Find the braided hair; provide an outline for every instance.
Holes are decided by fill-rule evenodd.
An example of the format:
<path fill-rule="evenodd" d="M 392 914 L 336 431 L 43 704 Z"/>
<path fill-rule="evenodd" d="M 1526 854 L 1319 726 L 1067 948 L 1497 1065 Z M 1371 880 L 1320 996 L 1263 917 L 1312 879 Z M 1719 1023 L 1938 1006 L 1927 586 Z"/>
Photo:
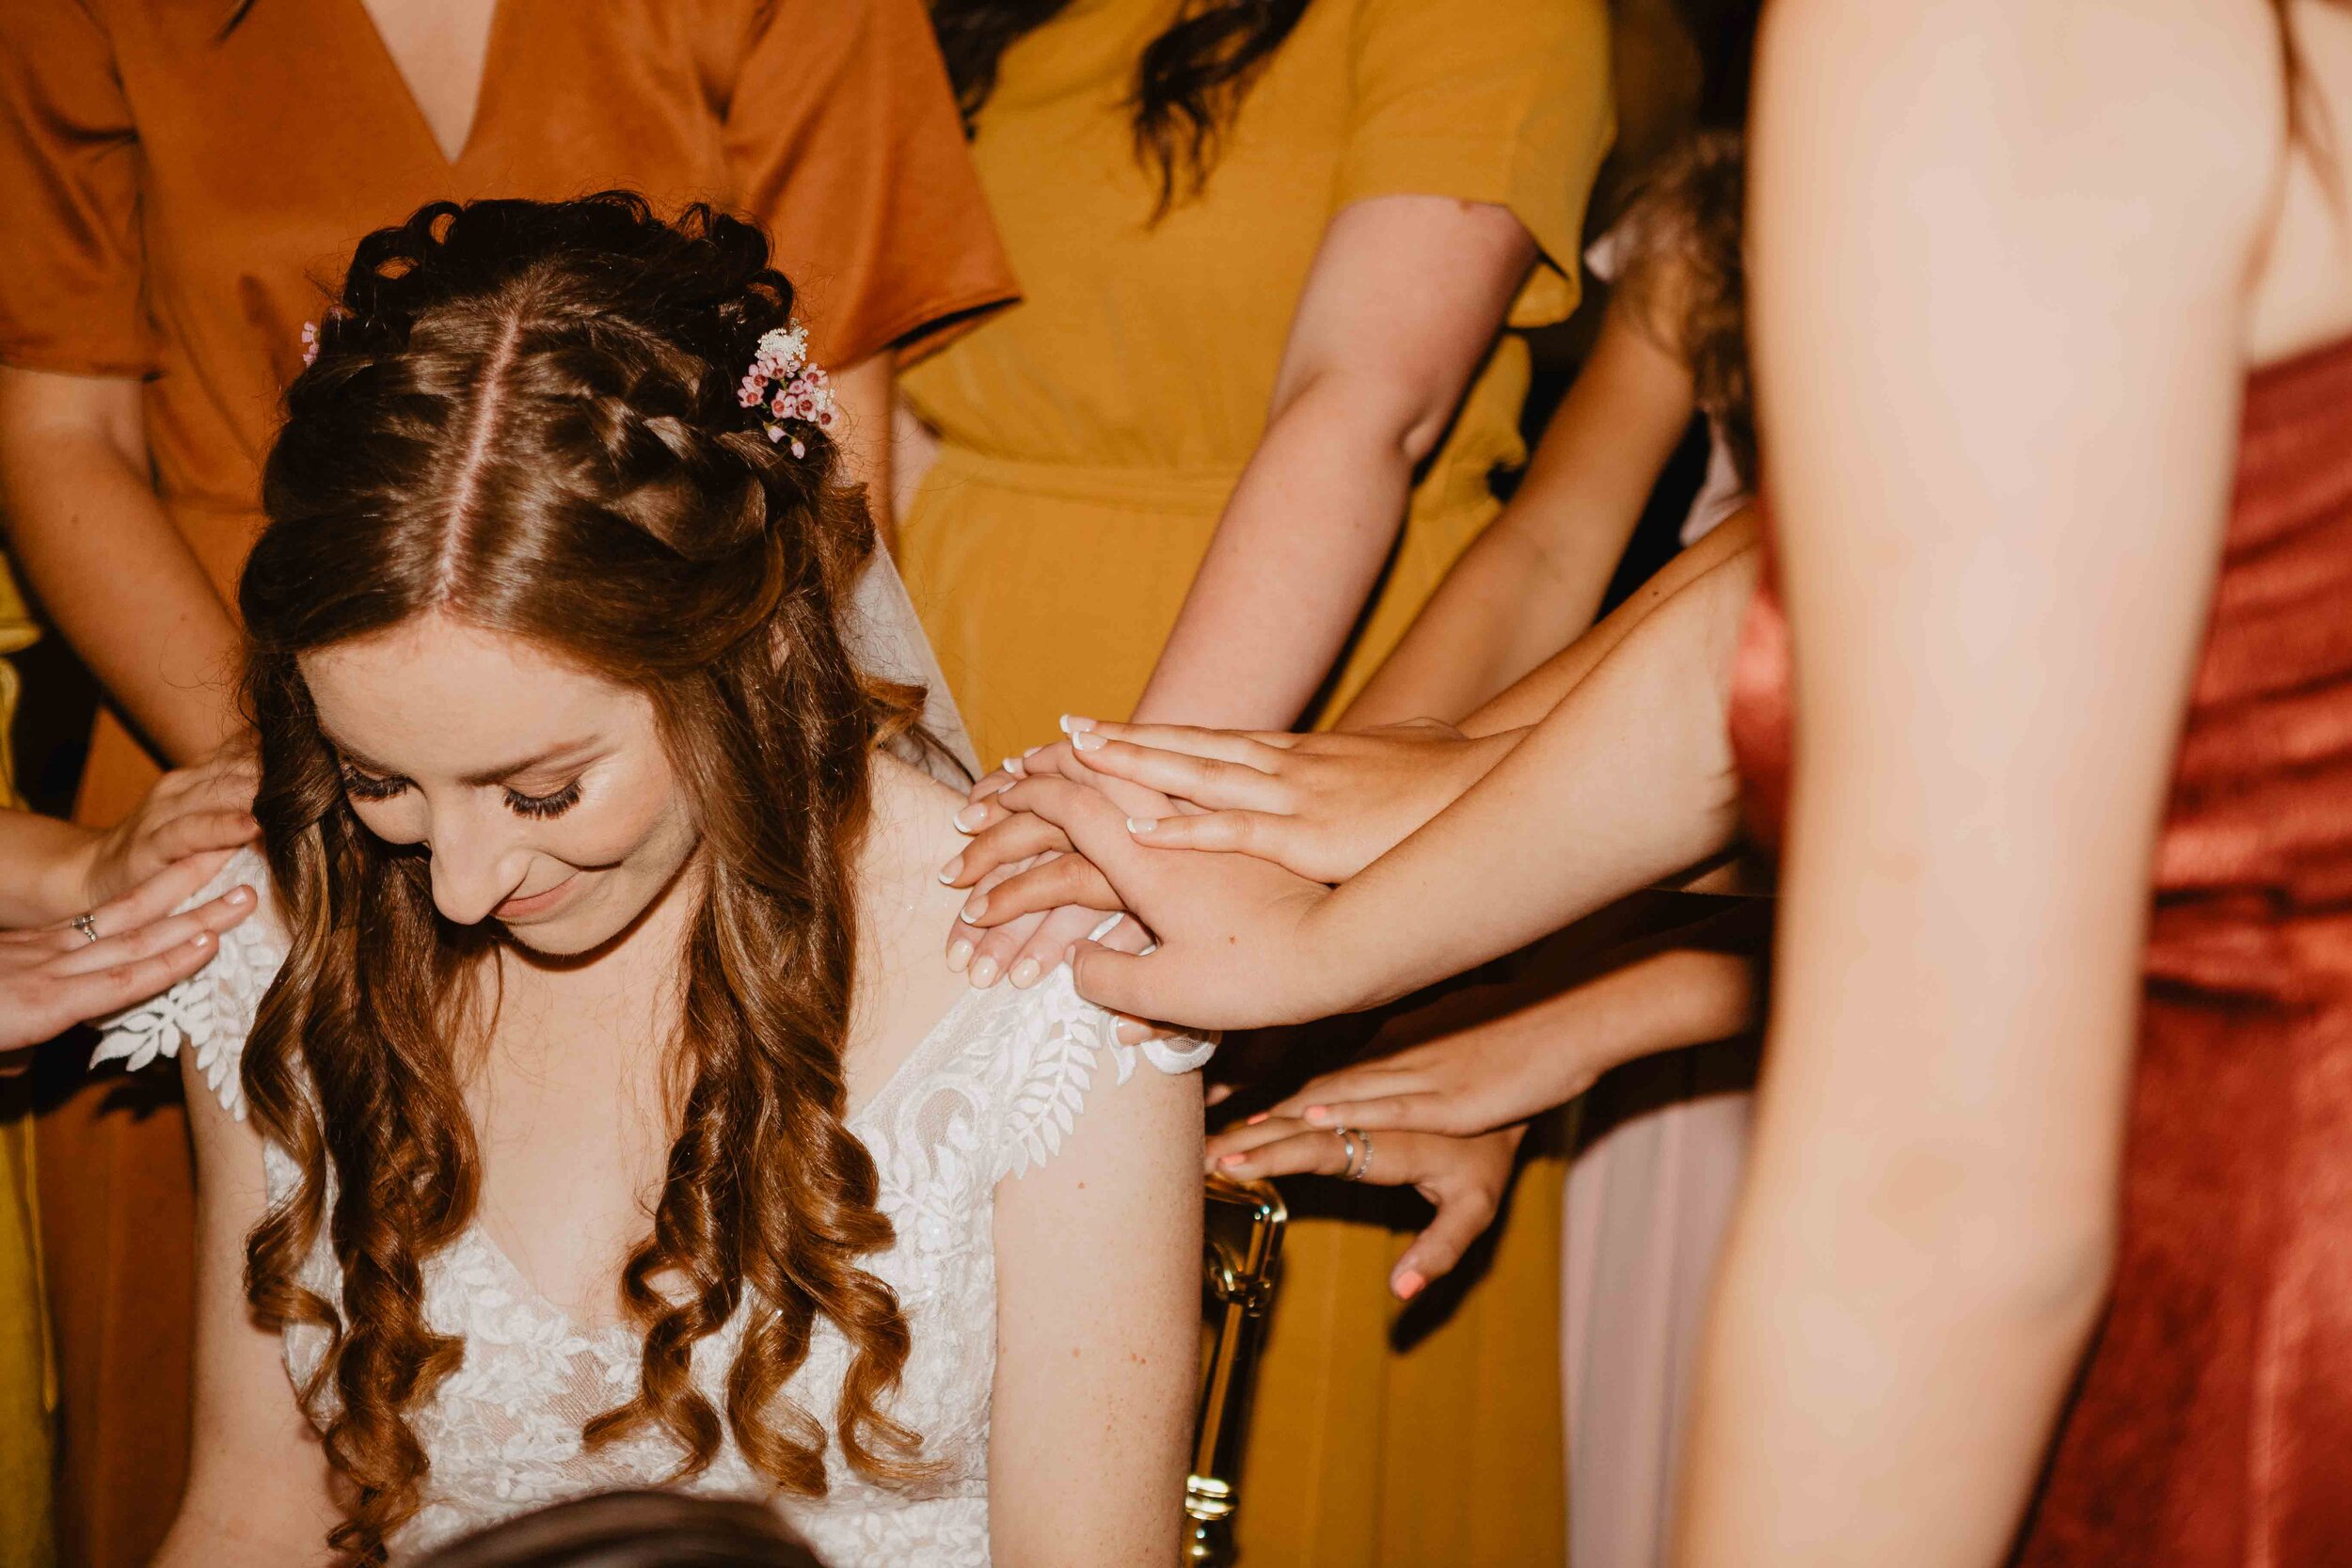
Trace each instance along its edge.
<path fill-rule="evenodd" d="M 762 337 L 789 325 L 793 296 L 756 228 L 700 206 L 664 223 L 635 195 L 609 193 L 575 201 L 437 203 L 361 242 L 265 466 L 263 531 L 244 572 L 239 601 L 250 636 L 246 692 L 262 741 L 259 818 L 293 942 L 243 1055 L 243 1081 L 261 1131 L 294 1158 L 301 1178 L 247 1239 L 246 1294 L 264 1323 L 317 1325 L 329 1348 L 302 1397 L 353 1504 L 329 1544 L 367 1561 L 421 1505 L 428 1464 L 410 1419 L 464 1354 L 423 1318 L 422 1267 L 473 1215 L 480 1163 L 459 1075 L 486 938 L 437 921 L 422 858 L 372 837 L 350 811 L 297 657 L 435 612 L 525 640 L 647 696 L 703 840 L 707 871 L 681 953 L 682 1006 L 667 1059 L 683 1105 L 650 1229 L 627 1261 L 620 1289 L 644 1343 L 635 1396 L 586 1424 L 591 1445 L 651 1429 L 668 1434 L 688 1475 L 707 1465 L 729 1433 L 750 1464 L 787 1492 L 821 1495 L 829 1448 L 861 1475 L 901 1481 L 922 1474 L 919 1439 L 882 1408 L 909 1356 L 908 1326 L 893 1292 L 859 1262 L 893 1242 L 869 1154 L 846 1128 L 842 1057 L 855 957 L 852 865 L 868 817 L 870 754 L 915 725 L 922 692 L 862 675 L 836 630 L 837 612 L 875 541 L 860 493 L 838 480 L 836 448 L 815 423 L 772 441 L 737 394 Z M 847 1338 L 853 1359 L 835 1412 L 803 1411 L 783 1396 L 821 1317 Z M 693 1351 L 740 1312 L 745 1324 L 718 1410 L 691 1377 Z M 342 1270 L 340 1301 L 305 1289 L 297 1272 L 323 1234 Z"/>

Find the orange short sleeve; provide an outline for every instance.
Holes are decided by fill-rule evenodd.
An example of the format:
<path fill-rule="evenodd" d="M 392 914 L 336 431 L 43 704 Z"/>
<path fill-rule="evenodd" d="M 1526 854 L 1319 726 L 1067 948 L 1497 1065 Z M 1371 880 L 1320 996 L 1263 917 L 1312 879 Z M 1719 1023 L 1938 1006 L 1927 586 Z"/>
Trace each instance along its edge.
<path fill-rule="evenodd" d="M 110 40 L 100 23 L 79 0 L 8 0 L 0 6 L 0 190 L 8 193 L 8 214 L 0 226 L 0 361 L 24 368 L 87 374 L 141 374 L 153 366 L 142 291 L 144 262 L 139 227 L 139 145 L 116 72 Z"/>
<path fill-rule="evenodd" d="M 986 207 L 922 0 L 781 0 L 762 12 L 729 101 L 725 132 L 737 203 L 765 223 L 775 237 L 780 263 L 801 290 L 818 358 L 838 368 L 892 347 L 916 356 L 939 345 L 948 326 L 1016 297 L 1018 291 Z"/>
<path fill-rule="evenodd" d="M 1512 309 L 1513 325 L 1540 325 L 1562 319 L 1574 308 L 1585 208 L 1600 162 L 1613 135 L 1606 0 L 1368 0 L 1359 15 L 1352 64 L 1354 112 L 1339 182 L 1338 204 L 1392 194 L 1438 195 L 1508 207 L 1534 237 L 1544 259 Z"/>

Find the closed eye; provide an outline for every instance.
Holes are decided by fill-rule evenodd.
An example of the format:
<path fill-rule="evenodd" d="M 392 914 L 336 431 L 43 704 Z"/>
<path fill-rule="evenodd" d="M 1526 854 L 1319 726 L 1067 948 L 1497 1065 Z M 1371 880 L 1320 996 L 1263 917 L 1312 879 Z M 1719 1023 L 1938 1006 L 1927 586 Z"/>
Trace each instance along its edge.
<path fill-rule="evenodd" d="M 391 799 L 406 791 L 410 786 L 410 781 L 401 776 L 376 776 L 364 773 L 344 763 L 341 768 L 342 783 L 348 796 L 355 800 L 374 802 Z"/>
<path fill-rule="evenodd" d="M 550 794 L 540 796 L 528 795 L 511 788 L 504 789 L 505 802 L 509 809 L 519 816 L 532 818 L 548 818 L 560 816 L 573 808 L 580 800 L 581 794 L 580 783 L 576 780 Z"/>

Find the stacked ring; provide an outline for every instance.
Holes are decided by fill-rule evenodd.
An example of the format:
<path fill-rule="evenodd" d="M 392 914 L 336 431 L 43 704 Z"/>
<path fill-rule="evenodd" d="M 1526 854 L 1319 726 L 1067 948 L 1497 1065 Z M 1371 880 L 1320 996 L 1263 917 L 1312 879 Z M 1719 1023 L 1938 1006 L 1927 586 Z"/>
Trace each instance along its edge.
<path fill-rule="evenodd" d="M 1374 1141 L 1371 1132 L 1335 1126 L 1333 1132 L 1341 1139 L 1345 1155 L 1345 1165 L 1342 1173 L 1343 1179 L 1354 1182 L 1362 1181 L 1369 1176 L 1374 1157 Z"/>
<path fill-rule="evenodd" d="M 71 923 L 73 928 L 82 934 L 88 943 L 94 944 L 100 940 L 95 930 L 95 920 L 94 911 L 87 911 L 74 917 Z"/>

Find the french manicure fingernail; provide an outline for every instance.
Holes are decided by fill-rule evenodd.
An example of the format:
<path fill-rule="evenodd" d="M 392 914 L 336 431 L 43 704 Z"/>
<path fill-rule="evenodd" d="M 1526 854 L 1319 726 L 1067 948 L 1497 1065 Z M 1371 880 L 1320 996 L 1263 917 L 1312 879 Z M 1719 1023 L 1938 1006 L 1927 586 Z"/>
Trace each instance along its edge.
<path fill-rule="evenodd" d="M 1159 819 L 1131 817 L 1126 820 L 1126 825 L 1131 833 L 1138 835 L 1147 834 L 1156 830 Z"/>
<path fill-rule="evenodd" d="M 975 832 L 985 819 L 986 806 L 976 802 L 960 809 L 953 820 L 959 831 L 968 833 Z"/>
<path fill-rule="evenodd" d="M 985 912 L 989 902 L 988 895 L 977 894 L 968 900 L 961 912 L 961 918 L 968 923 L 977 923 L 979 916 Z"/>
<path fill-rule="evenodd" d="M 944 884 L 952 885 L 962 868 L 963 857 L 959 855 L 946 863 L 939 872 L 939 880 Z"/>
<path fill-rule="evenodd" d="M 1025 750 L 1021 756 L 1024 761 L 1035 755 L 1043 749 L 1042 746 L 1033 746 Z"/>
<path fill-rule="evenodd" d="M 1009 976 L 1010 983 L 1017 989 L 1025 989 L 1036 982 L 1041 973 L 1041 967 L 1035 958 L 1024 958 L 1014 965 Z"/>
<path fill-rule="evenodd" d="M 1090 730 L 1073 732 L 1071 742 L 1073 750 L 1082 752 L 1090 752 L 1102 749 L 1106 743 L 1105 738 Z"/>
<path fill-rule="evenodd" d="M 1001 766 L 1002 770 L 1017 777 L 1025 776 L 1025 768 L 1021 758 L 1008 756 L 1002 759 Z"/>
<path fill-rule="evenodd" d="M 1063 715 L 1058 721 L 1063 734 L 1073 736 L 1093 730 L 1097 721 L 1094 719 L 1073 715 Z"/>
<path fill-rule="evenodd" d="M 1418 1272 L 1408 1270 L 1399 1274 L 1393 1283 L 1394 1291 L 1400 1299 L 1410 1301 L 1425 1287 L 1426 1281 Z"/>
<path fill-rule="evenodd" d="M 951 971 L 961 973 L 970 960 L 974 951 L 974 942 L 960 939 L 951 943 L 947 955 L 947 960 Z"/>
<path fill-rule="evenodd" d="M 970 974 L 972 985 L 983 989 L 993 985 L 998 974 L 999 967 L 996 959 L 992 957 L 983 956 L 973 965 Z"/>

